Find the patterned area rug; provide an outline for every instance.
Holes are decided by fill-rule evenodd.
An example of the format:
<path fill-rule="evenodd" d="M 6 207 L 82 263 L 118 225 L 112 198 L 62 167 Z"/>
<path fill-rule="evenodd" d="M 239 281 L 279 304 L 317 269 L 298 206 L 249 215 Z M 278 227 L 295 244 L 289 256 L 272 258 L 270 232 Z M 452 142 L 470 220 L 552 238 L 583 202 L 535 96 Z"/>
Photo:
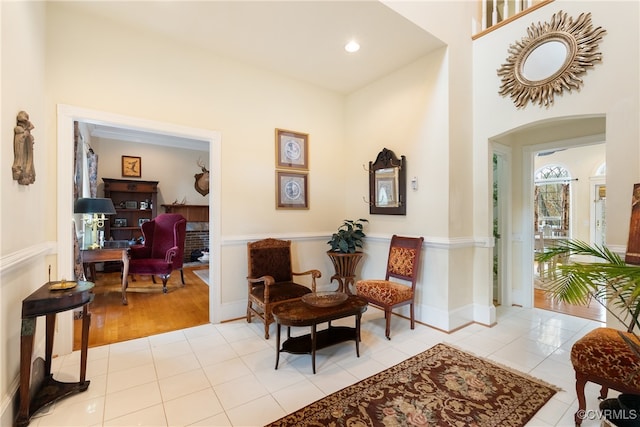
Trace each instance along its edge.
<path fill-rule="evenodd" d="M 267 427 L 284 426 L 427 426 L 524 426 L 533 416 L 559 389 L 547 383 L 444 344 L 438 344 L 428 350 L 364 380 L 338 391 L 272 423 Z"/>

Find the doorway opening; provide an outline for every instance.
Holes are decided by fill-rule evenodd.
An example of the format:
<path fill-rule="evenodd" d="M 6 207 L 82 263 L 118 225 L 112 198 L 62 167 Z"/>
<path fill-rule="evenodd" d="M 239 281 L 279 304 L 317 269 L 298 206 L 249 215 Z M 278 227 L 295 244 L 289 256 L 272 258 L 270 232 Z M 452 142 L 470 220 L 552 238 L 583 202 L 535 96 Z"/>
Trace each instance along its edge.
<path fill-rule="evenodd" d="M 567 239 L 579 240 L 594 244 L 596 235 L 594 224 L 603 225 L 603 221 L 595 218 L 599 210 L 604 211 L 604 198 L 597 202 L 595 196 L 596 189 L 594 178 L 605 159 L 605 143 L 571 147 L 546 149 L 535 153 L 533 161 L 533 204 L 532 239 L 534 243 L 534 255 L 558 244 Z M 533 258 L 534 298 L 534 307 L 560 312 L 603 322 L 607 316 L 602 305 L 593 302 L 586 306 L 574 306 L 551 301 L 544 287 L 555 279 L 555 269 L 564 264 L 574 262 L 570 257 L 560 256 L 548 262 L 539 263 Z M 596 180 L 602 187 L 604 197 L 605 182 L 603 175 Z M 604 227 L 600 227 L 600 238 L 604 239 Z"/>
<path fill-rule="evenodd" d="M 220 148 L 221 136 L 220 132 L 204 129 L 191 128 L 164 122 L 156 122 L 143 119 L 59 104 L 57 137 L 58 147 L 58 186 L 57 223 L 59 248 L 58 255 L 58 271 L 61 276 L 73 277 L 73 235 L 69 233 L 70 222 L 73 217 L 73 157 L 74 121 L 93 123 L 178 138 L 185 138 L 202 141 L 208 145 L 209 155 L 208 163 L 211 171 L 209 201 L 209 228 L 211 236 L 209 244 L 209 323 L 220 323 L 220 308 L 220 213 Z M 73 345 L 73 314 L 69 312 L 59 318 L 58 338 L 56 342 L 56 351 L 62 354 L 71 353 Z"/>
<path fill-rule="evenodd" d="M 570 157 L 556 162 L 571 171 L 571 176 L 578 179 L 579 189 L 570 194 L 571 200 L 570 214 L 571 222 L 569 227 L 572 238 L 578 237 L 589 242 L 590 205 L 589 182 L 605 159 L 606 116 L 586 116 L 561 117 L 523 125 L 491 138 L 487 160 L 487 170 L 494 175 L 489 177 L 487 207 L 490 213 L 487 226 L 495 244 L 490 260 L 494 267 L 493 282 L 486 283 L 493 301 L 504 305 L 514 305 L 530 308 L 535 306 L 534 261 L 534 172 L 542 166 L 535 164 L 536 155 L 542 152 Z M 497 186 L 497 199 L 494 205 L 494 192 L 492 186 Z M 574 170 L 572 162 L 577 162 L 580 168 Z M 499 232 L 493 232 L 496 225 Z"/>

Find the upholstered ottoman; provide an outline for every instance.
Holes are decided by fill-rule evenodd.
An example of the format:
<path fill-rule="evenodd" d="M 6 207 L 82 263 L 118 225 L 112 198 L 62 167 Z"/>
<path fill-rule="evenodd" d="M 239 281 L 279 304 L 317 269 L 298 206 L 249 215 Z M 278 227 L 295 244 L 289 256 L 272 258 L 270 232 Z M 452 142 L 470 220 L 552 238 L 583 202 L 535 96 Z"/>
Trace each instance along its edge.
<path fill-rule="evenodd" d="M 585 416 L 586 404 L 584 390 L 587 381 L 602 385 L 599 398 L 603 399 L 607 397 L 609 388 L 625 393 L 634 394 L 640 394 L 640 357 L 621 336 L 621 333 L 638 344 L 638 350 L 640 350 L 640 342 L 632 333 L 622 332 L 612 328 L 596 328 L 574 343 L 571 352 L 571 361 L 575 371 L 576 379 L 576 391 L 579 407 L 575 415 L 575 423 L 578 427 Z"/>

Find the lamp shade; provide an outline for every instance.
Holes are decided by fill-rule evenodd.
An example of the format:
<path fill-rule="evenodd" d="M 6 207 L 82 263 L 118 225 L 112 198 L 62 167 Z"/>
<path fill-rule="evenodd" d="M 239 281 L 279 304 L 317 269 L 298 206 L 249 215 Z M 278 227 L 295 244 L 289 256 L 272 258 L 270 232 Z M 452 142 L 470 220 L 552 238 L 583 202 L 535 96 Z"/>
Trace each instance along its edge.
<path fill-rule="evenodd" d="M 107 198 L 80 198 L 75 201 L 74 206 L 74 213 L 92 214 L 95 213 L 108 215 L 112 215 L 117 214 L 111 199 Z"/>

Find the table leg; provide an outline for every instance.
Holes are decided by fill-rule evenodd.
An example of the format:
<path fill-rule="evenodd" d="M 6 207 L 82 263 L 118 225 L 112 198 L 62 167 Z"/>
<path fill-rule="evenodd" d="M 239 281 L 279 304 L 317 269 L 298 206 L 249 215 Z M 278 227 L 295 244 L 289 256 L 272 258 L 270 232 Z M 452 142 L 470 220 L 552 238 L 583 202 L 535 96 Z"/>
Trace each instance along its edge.
<path fill-rule="evenodd" d="M 312 369 L 314 375 L 316 372 L 316 365 L 315 361 L 316 351 L 316 325 L 315 322 L 312 326 L 311 333 L 311 343 L 312 363 Z"/>
<path fill-rule="evenodd" d="M 276 360 L 275 369 L 277 370 L 278 369 L 280 350 L 281 329 L 281 325 L 278 323 L 276 323 L 276 330 L 277 334 L 276 343 Z"/>
<path fill-rule="evenodd" d="M 361 315 L 359 312 L 356 316 L 356 352 L 358 358 L 359 356 L 359 349 L 360 337 Z"/>
<path fill-rule="evenodd" d="M 17 419 L 18 425 L 27 425 L 29 420 L 30 396 L 31 359 L 32 355 L 36 323 L 36 318 L 27 318 L 22 320 L 21 331 L 21 339 L 20 356 L 21 362 L 19 396 L 20 396 L 19 411 Z"/>
<path fill-rule="evenodd" d="M 84 383 L 86 379 L 86 372 L 88 349 L 90 318 L 91 315 L 87 308 L 87 304 L 83 305 L 82 318 L 82 330 L 81 355 L 80 378 L 80 384 Z"/>
<path fill-rule="evenodd" d="M 45 356 L 45 377 L 48 377 L 51 373 L 51 369 L 52 355 L 54 334 L 55 330 L 55 326 L 56 314 L 55 313 L 51 314 L 46 314 L 46 333 Z"/>
<path fill-rule="evenodd" d="M 128 253 L 127 249 L 124 249 L 122 255 L 122 261 L 123 265 L 122 274 L 122 301 L 123 305 L 128 305 L 127 297 L 126 295 L 126 291 L 128 283 L 129 260 Z"/>

